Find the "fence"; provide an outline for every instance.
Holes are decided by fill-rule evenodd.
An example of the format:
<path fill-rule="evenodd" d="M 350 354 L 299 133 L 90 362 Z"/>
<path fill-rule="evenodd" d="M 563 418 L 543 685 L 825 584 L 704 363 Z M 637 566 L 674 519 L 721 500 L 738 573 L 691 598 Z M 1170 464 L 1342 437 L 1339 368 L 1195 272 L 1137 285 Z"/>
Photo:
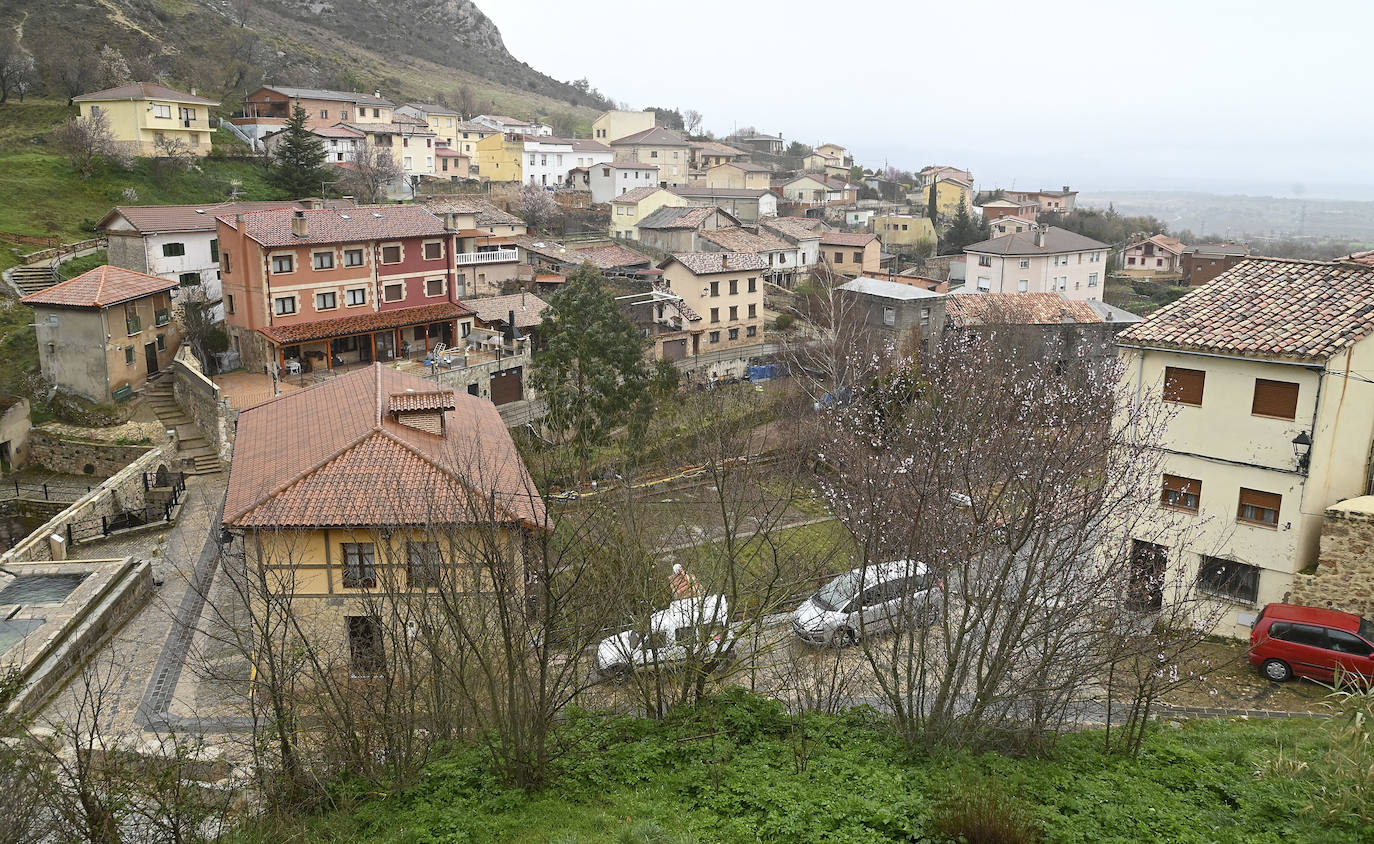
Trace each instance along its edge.
<path fill-rule="evenodd" d="M 55 237 L 36 236 L 7 232 L 0 232 L 0 240 L 4 240 L 20 244 L 44 246 L 56 246 L 60 244 L 60 239 Z"/>
<path fill-rule="evenodd" d="M 107 239 L 103 236 L 74 243 L 62 245 L 28 254 L 22 257 L 23 264 L 28 265 L 48 261 L 88 249 L 107 247 Z"/>
<path fill-rule="evenodd" d="M 69 503 L 74 502 L 94 490 L 95 486 L 57 483 L 24 483 L 17 480 L 0 485 L 0 502 L 18 499 L 52 501 Z"/>
<path fill-rule="evenodd" d="M 155 473 L 143 473 L 143 485 L 145 492 L 166 490 L 166 499 L 160 503 L 151 503 L 139 508 L 126 508 L 111 514 L 70 522 L 66 526 L 67 547 L 72 547 L 77 543 L 105 537 L 117 531 L 163 522 L 171 522 L 173 510 L 177 505 L 185 488 L 185 477 L 183 473 L 160 471 Z"/>

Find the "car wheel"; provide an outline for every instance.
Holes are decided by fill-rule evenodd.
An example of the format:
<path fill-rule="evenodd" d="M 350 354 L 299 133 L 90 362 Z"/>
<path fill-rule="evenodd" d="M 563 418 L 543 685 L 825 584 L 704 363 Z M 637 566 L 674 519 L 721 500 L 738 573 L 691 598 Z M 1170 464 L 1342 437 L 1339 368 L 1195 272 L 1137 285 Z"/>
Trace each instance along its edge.
<path fill-rule="evenodd" d="M 830 643 L 832 647 L 839 648 L 849 647 L 857 643 L 858 637 L 855 631 L 848 627 L 841 627 L 832 632 L 830 639 Z"/>
<path fill-rule="evenodd" d="M 1270 680 L 1276 682 L 1284 682 L 1290 680 L 1293 674 L 1291 667 L 1284 661 L 1277 659 L 1268 659 L 1263 663 L 1261 668 L 1264 675 Z"/>
<path fill-rule="evenodd" d="M 629 677 L 630 673 L 629 669 L 623 665 L 618 665 L 607 669 L 602 669 L 598 671 L 599 679 L 614 683 L 620 683 L 625 681 Z"/>

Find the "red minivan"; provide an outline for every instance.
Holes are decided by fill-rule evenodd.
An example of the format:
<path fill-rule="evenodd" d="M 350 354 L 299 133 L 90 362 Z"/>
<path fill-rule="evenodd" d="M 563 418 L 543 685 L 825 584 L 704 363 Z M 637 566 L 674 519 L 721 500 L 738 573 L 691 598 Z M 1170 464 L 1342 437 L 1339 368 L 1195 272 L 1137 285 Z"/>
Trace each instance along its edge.
<path fill-rule="evenodd" d="M 1343 675 L 1357 674 L 1374 683 L 1374 625 L 1360 616 L 1335 610 L 1287 604 L 1270 604 L 1264 607 L 1252 628 L 1249 661 L 1271 680 L 1282 683 L 1295 675 L 1328 682 L 1333 679 L 1338 668 Z"/>

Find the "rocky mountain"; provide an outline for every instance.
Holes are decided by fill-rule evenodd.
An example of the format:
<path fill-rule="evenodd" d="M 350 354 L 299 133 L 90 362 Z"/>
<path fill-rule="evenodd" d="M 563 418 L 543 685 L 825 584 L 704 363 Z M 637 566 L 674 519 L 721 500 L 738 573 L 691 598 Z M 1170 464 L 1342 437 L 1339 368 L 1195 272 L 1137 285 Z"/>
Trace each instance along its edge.
<path fill-rule="evenodd" d="M 365 91 L 379 88 L 388 98 L 437 100 L 470 112 L 498 110 L 524 116 L 585 122 L 590 112 L 607 104 L 595 91 L 548 77 L 509 53 L 496 26 L 472 0 L 116 0 L 6 0 L 19 43 L 38 60 L 47 93 L 69 95 L 99 82 L 99 53 L 107 45 L 120 51 L 135 78 L 155 78 L 220 96 L 228 104 L 264 82 Z"/>

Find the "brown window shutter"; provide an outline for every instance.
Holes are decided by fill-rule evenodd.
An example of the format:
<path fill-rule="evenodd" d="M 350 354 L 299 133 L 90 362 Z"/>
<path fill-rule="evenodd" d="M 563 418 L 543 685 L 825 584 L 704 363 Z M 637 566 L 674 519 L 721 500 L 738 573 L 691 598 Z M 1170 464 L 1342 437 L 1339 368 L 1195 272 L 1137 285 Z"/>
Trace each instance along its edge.
<path fill-rule="evenodd" d="M 1164 473 L 1162 482 L 1161 504 L 1165 506 L 1194 512 L 1198 512 L 1202 482 L 1198 480 Z"/>
<path fill-rule="evenodd" d="M 1282 499 L 1282 495 L 1242 488 L 1240 490 L 1237 518 L 1240 521 L 1276 526 Z"/>
<path fill-rule="evenodd" d="M 1291 420 L 1295 418 L 1300 385 L 1290 382 L 1256 379 L 1251 414 Z"/>
<path fill-rule="evenodd" d="M 1164 401 L 1200 406 L 1202 402 L 1206 371 L 1175 367 L 1165 367 Z"/>

